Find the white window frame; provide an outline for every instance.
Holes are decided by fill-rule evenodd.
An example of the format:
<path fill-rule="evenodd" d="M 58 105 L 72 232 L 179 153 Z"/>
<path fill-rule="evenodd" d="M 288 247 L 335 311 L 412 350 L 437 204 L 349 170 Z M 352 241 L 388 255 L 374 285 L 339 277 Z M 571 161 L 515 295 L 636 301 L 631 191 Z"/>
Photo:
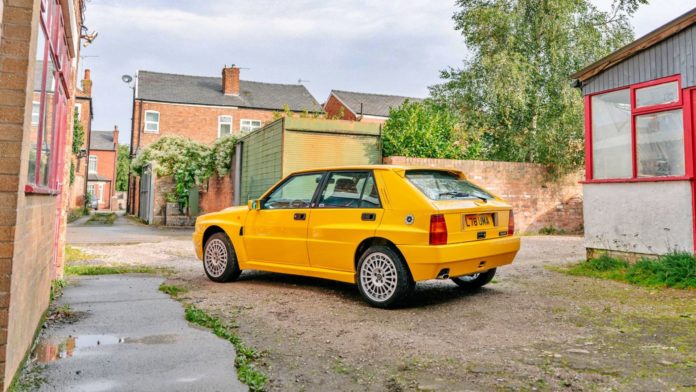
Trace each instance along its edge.
<path fill-rule="evenodd" d="M 99 194 L 99 203 L 103 203 L 104 202 L 103 198 L 104 190 L 104 183 L 100 183 L 98 184 Z"/>
<path fill-rule="evenodd" d="M 228 135 L 232 135 L 233 133 L 233 116 L 229 115 L 221 115 L 219 116 L 218 117 L 218 138 L 222 137 L 222 125 L 229 125 L 230 127 L 230 131 Z M 229 118 L 229 119 L 228 123 L 227 121 L 223 122 L 223 118 Z"/>
<path fill-rule="evenodd" d="M 88 173 L 94 173 L 94 174 L 98 173 L 97 169 L 98 161 L 98 157 L 95 155 L 89 155 L 88 164 Z M 94 170 L 92 170 L 92 160 L 94 160 Z"/>
<path fill-rule="evenodd" d="M 78 115 L 77 116 L 78 120 L 81 120 L 81 113 L 82 105 L 79 103 L 75 103 L 74 108 L 74 113 Z"/>
<path fill-rule="evenodd" d="M 146 110 L 144 116 L 144 125 L 143 132 L 146 133 L 152 133 L 156 134 L 159 133 L 160 127 L 160 113 L 159 111 L 151 110 Z M 157 121 L 148 121 L 147 119 L 147 115 L 151 113 L 153 113 L 157 115 Z M 148 124 L 153 124 L 156 126 L 156 130 L 148 129 Z"/>
<path fill-rule="evenodd" d="M 96 189 L 97 191 L 96 185 L 92 183 L 93 184 L 88 184 L 87 191 L 89 193 L 93 196 L 91 197 L 96 197 Z"/>
<path fill-rule="evenodd" d="M 246 133 L 251 132 L 262 127 L 263 127 L 263 123 L 261 120 L 247 119 L 241 119 L 240 122 L 240 132 L 244 132 Z M 258 122 L 260 126 L 253 126 L 253 122 Z"/>
<path fill-rule="evenodd" d="M 39 124 L 40 112 L 40 102 L 38 101 L 32 101 L 32 111 L 31 124 L 33 125 L 37 125 Z M 34 108 L 35 109 L 37 110 L 35 112 Z"/>

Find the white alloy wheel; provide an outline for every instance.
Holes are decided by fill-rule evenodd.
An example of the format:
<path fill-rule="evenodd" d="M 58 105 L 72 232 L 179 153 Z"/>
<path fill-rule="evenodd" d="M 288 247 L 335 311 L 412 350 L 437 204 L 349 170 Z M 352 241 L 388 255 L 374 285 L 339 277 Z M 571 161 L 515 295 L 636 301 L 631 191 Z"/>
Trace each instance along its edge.
<path fill-rule="evenodd" d="M 360 272 L 360 283 L 366 296 L 372 300 L 378 302 L 383 302 L 389 300 L 394 294 L 397 288 L 397 271 L 395 263 L 386 253 L 376 252 L 368 255 L 363 262 Z"/>
<path fill-rule="evenodd" d="M 204 256 L 204 266 L 209 275 L 216 278 L 221 276 L 225 271 L 228 263 L 229 255 L 225 243 L 221 240 L 216 238 L 209 241 L 206 245 Z"/>

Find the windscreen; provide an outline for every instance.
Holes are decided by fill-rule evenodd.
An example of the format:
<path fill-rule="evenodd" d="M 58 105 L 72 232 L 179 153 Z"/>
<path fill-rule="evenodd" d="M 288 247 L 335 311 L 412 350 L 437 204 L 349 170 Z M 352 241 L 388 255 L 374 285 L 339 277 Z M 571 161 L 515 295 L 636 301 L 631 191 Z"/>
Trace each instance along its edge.
<path fill-rule="evenodd" d="M 476 199 L 487 200 L 495 198 L 492 195 L 479 187 L 466 180 L 462 179 L 455 173 L 437 170 L 408 170 L 405 177 L 412 183 L 425 195 L 432 200 L 447 200 Z"/>

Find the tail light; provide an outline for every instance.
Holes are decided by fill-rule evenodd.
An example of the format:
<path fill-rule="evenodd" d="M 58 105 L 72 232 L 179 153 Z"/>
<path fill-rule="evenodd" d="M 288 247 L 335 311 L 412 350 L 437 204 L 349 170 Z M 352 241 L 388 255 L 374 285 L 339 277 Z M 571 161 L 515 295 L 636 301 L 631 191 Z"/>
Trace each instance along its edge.
<path fill-rule="evenodd" d="M 508 230 L 508 235 L 513 235 L 515 230 L 515 225 L 514 214 L 512 210 L 509 211 Z"/>
<path fill-rule="evenodd" d="M 447 244 L 447 238 L 448 236 L 446 223 L 444 217 L 444 215 L 440 214 L 431 215 L 430 226 L 430 245 L 442 245 Z"/>

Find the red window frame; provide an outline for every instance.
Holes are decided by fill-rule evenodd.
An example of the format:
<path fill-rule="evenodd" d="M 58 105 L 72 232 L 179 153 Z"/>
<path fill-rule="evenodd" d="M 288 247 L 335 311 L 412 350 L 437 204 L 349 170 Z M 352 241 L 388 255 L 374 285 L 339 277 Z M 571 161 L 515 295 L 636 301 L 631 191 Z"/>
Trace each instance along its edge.
<path fill-rule="evenodd" d="M 586 176 L 584 183 L 616 183 L 639 182 L 682 181 L 693 179 L 693 157 L 692 134 L 690 114 L 691 94 L 684 94 L 680 75 L 669 76 L 645 82 L 633 84 L 589 94 L 584 97 L 585 137 L 586 141 L 585 146 Z M 629 89 L 631 112 L 631 147 L 632 177 L 628 178 L 593 179 L 593 151 L 592 128 L 592 113 L 591 100 L 594 96 Z M 682 109 L 684 133 L 684 144 L 685 174 L 681 176 L 671 176 L 637 177 L 637 141 L 636 118 L 642 115 L 668 111 Z M 676 81 L 679 98 L 677 102 L 636 108 L 636 91 L 640 89 Z"/>
<path fill-rule="evenodd" d="M 40 21 L 38 25 L 38 34 L 43 34 L 44 40 L 44 52 L 42 56 L 41 85 L 39 95 L 39 121 L 37 128 L 35 167 L 25 187 L 25 193 L 56 195 L 60 193 L 63 177 L 63 168 L 66 136 L 67 128 L 69 72 L 70 57 L 64 30 L 64 20 L 61 7 L 56 0 L 41 0 Z M 47 82 L 51 79 L 55 82 L 51 112 L 52 118 L 51 125 L 50 151 L 51 155 L 46 169 L 49 173 L 42 173 L 41 159 L 43 142 L 46 137 L 45 115 L 47 110 Z M 53 65 L 53 75 L 49 75 L 48 67 L 50 61 Z M 47 176 L 47 184 L 41 184 L 41 176 Z"/>

